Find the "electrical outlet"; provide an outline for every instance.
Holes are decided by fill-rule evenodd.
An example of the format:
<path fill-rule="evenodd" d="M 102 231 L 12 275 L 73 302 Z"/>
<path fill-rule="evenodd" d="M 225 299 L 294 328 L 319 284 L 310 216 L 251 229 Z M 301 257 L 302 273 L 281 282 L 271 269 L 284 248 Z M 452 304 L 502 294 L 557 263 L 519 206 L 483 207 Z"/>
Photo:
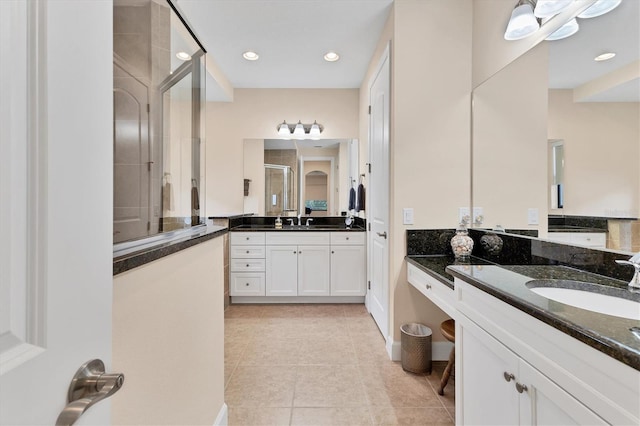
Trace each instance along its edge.
<path fill-rule="evenodd" d="M 538 208 L 529 208 L 528 211 L 528 224 L 531 225 L 538 225 L 539 223 L 539 212 Z"/>
<path fill-rule="evenodd" d="M 470 211 L 469 207 L 460 207 L 459 210 L 459 214 L 458 223 L 463 223 L 469 224 L 471 219 L 470 215 Z"/>
<path fill-rule="evenodd" d="M 413 208 L 404 208 L 403 211 L 403 224 L 406 225 L 413 225 L 414 221 L 414 212 Z"/>
<path fill-rule="evenodd" d="M 473 207 L 473 211 L 472 222 L 477 225 L 481 225 L 482 224 L 484 220 L 484 216 L 483 209 L 482 207 Z"/>

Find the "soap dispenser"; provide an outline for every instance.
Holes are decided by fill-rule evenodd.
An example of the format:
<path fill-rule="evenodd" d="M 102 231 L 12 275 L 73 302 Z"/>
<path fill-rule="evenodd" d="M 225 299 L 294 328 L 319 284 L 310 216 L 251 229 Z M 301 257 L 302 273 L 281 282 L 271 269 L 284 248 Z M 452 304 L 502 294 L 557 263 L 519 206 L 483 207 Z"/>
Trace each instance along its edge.
<path fill-rule="evenodd" d="M 282 220 L 278 214 L 277 220 L 276 218 L 275 223 L 275 228 L 278 229 L 282 229 Z"/>

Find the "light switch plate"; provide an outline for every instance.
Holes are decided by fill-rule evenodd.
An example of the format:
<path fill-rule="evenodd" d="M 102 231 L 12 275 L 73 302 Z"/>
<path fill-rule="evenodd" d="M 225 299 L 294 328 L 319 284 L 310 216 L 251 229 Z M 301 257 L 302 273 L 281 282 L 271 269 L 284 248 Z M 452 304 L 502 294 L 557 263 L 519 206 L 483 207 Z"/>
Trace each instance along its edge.
<path fill-rule="evenodd" d="M 461 207 L 460 206 L 459 211 L 458 223 L 462 223 L 465 218 L 467 219 L 467 223 L 468 225 L 471 219 L 470 215 L 471 213 L 469 207 Z"/>
<path fill-rule="evenodd" d="M 403 208 L 403 224 L 406 225 L 413 225 L 414 223 L 414 212 L 413 208 Z"/>
<path fill-rule="evenodd" d="M 528 224 L 531 225 L 538 225 L 539 223 L 539 212 L 538 208 L 529 208 L 528 211 Z"/>

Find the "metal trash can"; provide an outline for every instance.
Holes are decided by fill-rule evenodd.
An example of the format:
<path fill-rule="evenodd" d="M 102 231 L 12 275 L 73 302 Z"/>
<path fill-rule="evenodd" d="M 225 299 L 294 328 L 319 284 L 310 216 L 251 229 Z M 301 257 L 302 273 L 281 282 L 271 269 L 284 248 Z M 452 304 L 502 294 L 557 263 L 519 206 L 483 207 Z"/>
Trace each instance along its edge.
<path fill-rule="evenodd" d="M 427 326 L 417 323 L 409 323 L 401 326 L 401 361 L 403 370 L 415 373 L 430 373 L 432 366 L 432 351 L 431 347 L 432 339 L 432 330 Z"/>

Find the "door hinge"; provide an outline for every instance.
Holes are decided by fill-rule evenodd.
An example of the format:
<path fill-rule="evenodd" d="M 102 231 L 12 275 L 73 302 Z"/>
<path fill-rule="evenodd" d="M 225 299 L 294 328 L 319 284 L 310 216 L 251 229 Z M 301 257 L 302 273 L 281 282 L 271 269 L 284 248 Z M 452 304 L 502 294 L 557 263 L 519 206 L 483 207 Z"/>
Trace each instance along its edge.
<path fill-rule="evenodd" d="M 368 114 L 371 115 L 371 105 L 369 105 L 368 108 Z"/>
<path fill-rule="evenodd" d="M 368 231 L 371 231 L 371 223 L 369 223 L 368 226 Z"/>
<path fill-rule="evenodd" d="M 148 113 L 150 113 L 150 106 L 149 102 L 146 106 L 147 112 Z"/>
<path fill-rule="evenodd" d="M 151 225 L 149 221 L 147 223 L 147 231 L 150 231 L 151 229 Z"/>
<path fill-rule="evenodd" d="M 368 281 L 368 288 L 370 291 L 371 287 L 371 281 Z"/>
<path fill-rule="evenodd" d="M 147 161 L 148 167 L 148 171 L 151 171 L 152 170 L 152 166 L 154 163 L 153 161 L 149 161 L 148 163 Z"/>
<path fill-rule="evenodd" d="M 371 167 L 371 163 L 367 163 L 368 169 L 368 173 L 371 173 L 372 169 Z"/>

